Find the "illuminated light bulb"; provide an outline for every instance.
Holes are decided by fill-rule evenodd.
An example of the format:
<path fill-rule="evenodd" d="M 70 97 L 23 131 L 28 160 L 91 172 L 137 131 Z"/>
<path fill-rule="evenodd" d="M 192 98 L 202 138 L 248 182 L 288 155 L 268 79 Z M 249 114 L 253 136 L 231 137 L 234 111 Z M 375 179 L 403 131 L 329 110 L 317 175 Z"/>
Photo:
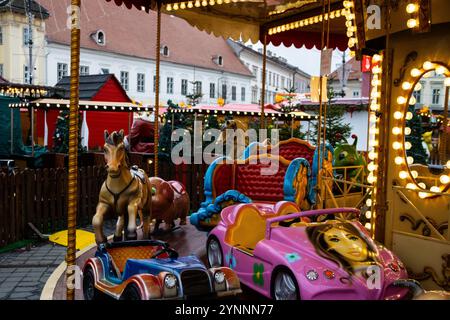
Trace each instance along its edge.
<path fill-rule="evenodd" d="M 405 143 L 405 148 L 406 150 L 410 150 L 412 146 L 410 142 L 408 141 L 406 142 Z"/>
<path fill-rule="evenodd" d="M 377 158 L 377 153 L 373 151 L 370 151 L 368 155 L 369 159 L 374 160 Z"/>
<path fill-rule="evenodd" d="M 408 173 L 405 171 L 400 171 L 399 174 L 399 178 L 402 179 L 406 179 L 408 177 Z"/>
<path fill-rule="evenodd" d="M 404 164 L 403 163 L 403 157 L 397 156 L 396 158 L 395 156 L 394 162 L 398 165 Z"/>
<path fill-rule="evenodd" d="M 335 17 L 338 18 L 341 16 L 341 12 L 340 11 L 336 11 L 335 13 Z"/>
<path fill-rule="evenodd" d="M 441 192 L 441 189 L 437 186 L 432 186 L 430 189 L 431 192 L 437 192 L 437 193 Z"/>
<path fill-rule="evenodd" d="M 393 127 L 392 129 L 392 133 L 395 135 L 399 135 L 401 132 L 401 128 L 397 127 Z"/>
<path fill-rule="evenodd" d="M 444 85 L 447 87 L 449 87 L 450 85 L 450 79 L 448 76 L 444 81 Z"/>
<path fill-rule="evenodd" d="M 371 227 L 372 229 L 371 223 L 366 223 L 365 226 L 366 229 L 371 230 Z"/>
<path fill-rule="evenodd" d="M 343 4 L 344 8 L 348 9 L 352 7 L 353 6 L 353 2 L 351 1 L 344 1 Z"/>
<path fill-rule="evenodd" d="M 434 64 L 432 62 L 428 61 L 427 61 L 423 63 L 423 69 L 428 70 L 432 69 L 434 68 Z"/>
<path fill-rule="evenodd" d="M 418 6 L 414 3 L 409 3 L 406 7 L 406 12 L 410 14 L 411 14 L 417 11 L 418 10 Z"/>
<path fill-rule="evenodd" d="M 371 174 L 369 174 L 367 178 L 368 183 L 372 184 L 376 182 L 376 177 Z"/>
<path fill-rule="evenodd" d="M 208 4 L 209 3 L 205 0 L 203 0 L 201 4 L 203 5 L 201 6 L 207 6 Z"/>
<path fill-rule="evenodd" d="M 411 120 L 413 118 L 413 114 L 411 112 L 407 112 L 406 116 L 406 120 Z"/>
<path fill-rule="evenodd" d="M 376 66 L 372 69 L 372 73 L 376 74 L 380 74 L 381 72 L 381 68 L 378 66 Z"/>
<path fill-rule="evenodd" d="M 350 38 L 355 34 L 351 31 L 347 31 L 346 35 L 347 35 L 348 38 Z"/>
<path fill-rule="evenodd" d="M 218 5 L 219 5 L 223 4 L 223 0 L 218 0 L 216 1 Z"/>
<path fill-rule="evenodd" d="M 381 86 L 381 80 L 375 79 L 374 78 L 371 82 L 372 86 Z"/>
<path fill-rule="evenodd" d="M 200 7 L 201 5 L 200 1 L 198 0 L 196 0 L 195 3 L 195 7 Z"/>
<path fill-rule="evenodd" d="M 371 211 L 366 211 L 365 215 L 367 219 L 371 219 L 372 214 Z"/>
<path fill-rule="evenodd" d="M 376 140 L 371 141 L 371 143 L 370 143 L 372 147 L 377 147 L 379 145 L 379 141 L 375 139 Z"/>
<path fill-rule="evenodd" d="M 414 68 L 410 71 L 410 75 L 413 77 L 417 77 L 420 76 L 421 72 L 419 69 L 415 68 Z"/>
<path fill-rule="evenodd" d="M 399 150 L 402 146 L 402 144 L 400 142 L 396 141 L 394 142 L 393 142 L 392 146 L 394 150 Z"/>
<path fill-rule="evenodd" d="M 190 0 L 187 5 L 188 8 L 192 8 L 193 6 L 193 4 Z"/>
<path fill-rule="evenodd" d="M 420 82 L 419 83 L 418 82 L 414 88 L 414 91 L 420 91 L 422 88 L 422 86 Z"/>
<path fill-rule="evenodd" d="M 334 19 L 335 18 L 335 14 L 336 13 L 332 12 L 330 14 L 330 19 Z"/>
<path fill-rule="evenodd" d="M 281 26 L 281 30 L 283 33 L 286 29 L 286 26 L 284 25 Z"/>
<path fill-rule="evenodd" d="M 402 83 L 402 89 L 405 90 L 409 90 L 412 86 L 413 85 L 409 82 L 406 81 Z"/>
<path fill-rule="evenodd" d="M 305 22 L 301 21 L 299 23 L 300 27 L 303 27 L 304 23 Z"/>
<path fill-rule="evenodd" d="M 407 162 L 409 166 L 410 165 L 414 163 L 414 158 L 412 156 L 408 156 L 407 158 Z"/>
<path fill-rule="evenodd" d="M 425 183 L 421 182 L 422 183 L 418 183 L 418 186 L 423 189 L 426 189 L 426 187 Z"/>
<path fill-rule="evenodd" d="M 299 28 L 300 24 L 298 21 L 294 23 L 294 26 L 295 28 Z"/>
<path fill-rule="evenodd" d="M 436 74 L 440 75 L 444 74 L 447 70 L 447 68 L 443 66 L 438 66 L 435 70 Z"/>
<path fill-rule="evenodd" d="M 376 63 L 382 61 L 382 56 L 378 54 L 375 54 L 372 59 L 373 62 Z"/>
<path fill-rule="evenodd" d="M 410 28 L 414 28 L 418 26 L 418 20 L 416 19 L 409 19 L 407 22 L 407 27 Z"/>
<path fill-rule="evenodd" d="M 393 115 L 395 119 L 399 120 L 403 118 L 403 113 L 399 111 L 395 111 Z"/>
<path fill-rule="evenodd" d="M 346 21 L 346 27 L 348 28 L 352 26 L 352 21 L 348 20 L 350 21 Z"/>
<path fill-rule="evenodd" d="M 169 11 L 173 10 L 172 9 L 172 5 L 170 4 L 169 4 L 166 6 L 166 10 Z"/>
<path fill-rule="evenodd" d="M 376 99 L 380 98 L 381 97 L 381 93 L 377 91 L 372 91 L 371 94 L 371 98 L 375 100 Z"/>
<path fill-rule="evenodd" d="M 449 183 L 450 181 L 450 177 L 447 175 L 441 175 L 439 180 L 440 180 L 441 183 L 445 185 Z"/>
<path fill-rule="evenodd" d="M 372 172 L 376 170 L 377 169 L 377 165 L 376 165 L 372 162 L 371 161 L 368 165 L 368 170 Z"/>
<path fill-rule="evenodd" d="M 412 97 L 409 99 L 409 105 L 415 105 L 417 101 L 415 97 L 414 96 L 410 96 Z"/>
<path fill-rule="evenodd" d="M 314 23 L 314 18 L 312 17 L 310 18 L 309 19 L 309 23 L 312 24 Z"/>
<path fill-rule="evenodd" d="M 375 122 L 377 120 L 377 116 L 373 113 L 371 114 L 370 115 L 370 120 L 371 122 Z"/>
<path fill-rule="evenodd" d="M 347 16 L 349 20 L 354 20 L 355 19 L 355 15 L 353 13 L 349 13 L 351 14 L 347 14 L 349 15 Z M 333 18 L 332 16 L 331 18 Z"/>
<path fill-rule="evenodd" d="M 449 170 L 450 168 L 450 159 L 448 162 L 447 160 L 446 166 Z"/>
<path fill-rule="evenodd" d="M 429 195 L 428 193 L 424 192 L 419 192 L 418 194 L 421 199 L 427 198 Z"/>
<path fill-rule="evenodd" d="M 309 23 L 308 22 L 308 20 L 304 20 L 304 24 L 306 27 Z"/>
<path fill-rule="evenodd" d="M 319 20 L 318 16 L 315 16 L 314 19 L 314 23 L 318 23 L 319 21 Z"/>
<path fill-rule="evenodd" d="M 368 198 L 366 201 L 366 205 L 369 207 L 373 206 L 372 205 L 372 199 Z"/>
<path fill-rule="evenodd" d="M 406 102 L 406 98 L 402 96 L 398 96 L 400 97 L 397 97 L 397 103 L 400 104 L 404 104 Z"/>
<path fill-rule="evenodd" d="M 417 186 L 413 183 L 408 183 L 406 186 L 407 189 L 416 190 L 417 188 Z"/>
<path fill-rule="evenodd" d="M 324 17 L 325 20 L 328 20 L 328 13 L 326 13 Z"/>
<path fill-rule="evenodd" d="M 414 179 L 416 179 L 418 176 L 418 172 L 414 170 L 410 172 L 412 173 L 411 174 Z"/>

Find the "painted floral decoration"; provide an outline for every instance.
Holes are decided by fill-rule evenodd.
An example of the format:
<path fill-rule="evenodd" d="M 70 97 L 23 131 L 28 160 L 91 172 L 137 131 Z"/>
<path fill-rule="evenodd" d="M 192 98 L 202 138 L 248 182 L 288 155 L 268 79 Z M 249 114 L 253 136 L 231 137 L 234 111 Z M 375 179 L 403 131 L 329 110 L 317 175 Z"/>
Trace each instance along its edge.
<path fill-rule="evenodd" d="M 295 252 L 291 253 L 287 253 L 286 252 L 285 257 L 290 264 L 295 263 L 295 262 L 300 260 L 301 258 L 299 254 Z"/>
<path fill-rule="evenodd" d="M 264 284 L 264 280 L 263 276 L 264 272 L 264 265 L 262 264 L 255 263 L 253 269 L 254 269 L 253 278 L 253 282 L 258 285 L 263 286 Z"/>
<path fill-rule="evenodd" d="M 231 253 L 233 252 L 229 251 L 226 256 L 226 263 L 229 267 L 230 268 L 234 270 L 236 266 L 237 262 L 235 256 Z"/>

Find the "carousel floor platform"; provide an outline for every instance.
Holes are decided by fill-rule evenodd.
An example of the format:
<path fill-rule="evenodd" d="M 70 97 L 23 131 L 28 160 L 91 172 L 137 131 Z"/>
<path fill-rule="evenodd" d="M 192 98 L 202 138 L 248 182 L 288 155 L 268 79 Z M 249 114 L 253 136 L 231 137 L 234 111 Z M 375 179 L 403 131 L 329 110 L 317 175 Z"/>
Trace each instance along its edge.
<path fill-rule="evenodd" d="M 204 262 L 206 262 L 206 247 L 207 233 L 198 231 L 194 226 L 188 224 L 168 234 L 152 238 L 168 242 L 181 255 L 195 254 Z M 65 274 L 66 264 L 64 261 L 53 273 L 48 280 L 41 294 L 41 300 L 66 300 L 66 279 Z M 82 250 L 77 252 L 77 257 L 76 262 L 79 267 L 82 268 L 87 259 L 94 256 L 96 249 L 96 245 L 92 245 Z M 243 287 L 243 292 L 238 299 L 247 300 L 257 300 L 266 298 L 250 289 Z M 81 288 L 75 290 L 75 300 L 83 300 L 83 296 Z M 138 229 L 138 238 L 142 237 Z"/>

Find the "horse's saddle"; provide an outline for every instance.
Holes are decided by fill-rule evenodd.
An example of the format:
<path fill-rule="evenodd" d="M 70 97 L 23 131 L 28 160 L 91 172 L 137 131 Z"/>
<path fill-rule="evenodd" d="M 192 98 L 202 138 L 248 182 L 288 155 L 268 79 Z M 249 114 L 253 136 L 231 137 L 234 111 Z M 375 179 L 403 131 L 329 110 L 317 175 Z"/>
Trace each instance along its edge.
<path fill-rule="evenodd" d="M 145 171 L 141 169 L 136 165 L 133 165 L 130 170 L 131 173 L 134 179 L 136 177 L 144 184 L 146 184 Z"/>

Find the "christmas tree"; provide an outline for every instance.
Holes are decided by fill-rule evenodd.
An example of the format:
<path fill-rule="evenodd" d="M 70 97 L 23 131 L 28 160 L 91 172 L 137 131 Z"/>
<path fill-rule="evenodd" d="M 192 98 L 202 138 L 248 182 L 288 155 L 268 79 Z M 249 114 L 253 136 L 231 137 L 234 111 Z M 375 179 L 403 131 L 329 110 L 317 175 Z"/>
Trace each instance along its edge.
<path fill-rule="evenodd" d="M 55 131 L 53 137 L 53 152 L 58 153 L 68 153 L 69 147 L 69 110 L 61 110 L 57 118 L 56 126 Z M 86 148 L 81 145 L 81 133 L 80 135 L 81 127 L 81 116 L 79 113 L 78 124 L 79 124 L 78 131 L 78 152 L 81 153 L 86 151 Z"/>
<path fill-rule="evenodd" d="M 333 99 L 337 96 L 332 88 L 328 88 L 328 96 L 327 115 L 326 122 L 324 122 L 322 117 L 322 123 L 321 128 L 322 132 L 325 124 L 326 128 L 326 141 L 334 147 L 344 139 L 349 139 L 352 129 L 351 125 L 347 123 L 344 123 L 344 115 L 346 111 L 345 106 L 335 105 Z M 314 125 L 314 133 L 312 139 L 317 145 L 318 130 L 319 122 L 317 121 Z"/>
<path fill-rule="evenodd" d="M 423 146 L 422 141 L 422 135 L 424 132 L 422 125 L 422 118 L 419 114 L 415 112 L 414 106 L 409 106 L 408 111 L 412 113 L 413 117 L 407 121 L 406 126 L 411 129 L 411 134 L 407 135 L 405 140 L 411 143 L 411 148 L 407 151 L 407 155 L 414 157 L 414 163 L 418 163 L 427 165 L 428 156 Z"/>

